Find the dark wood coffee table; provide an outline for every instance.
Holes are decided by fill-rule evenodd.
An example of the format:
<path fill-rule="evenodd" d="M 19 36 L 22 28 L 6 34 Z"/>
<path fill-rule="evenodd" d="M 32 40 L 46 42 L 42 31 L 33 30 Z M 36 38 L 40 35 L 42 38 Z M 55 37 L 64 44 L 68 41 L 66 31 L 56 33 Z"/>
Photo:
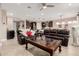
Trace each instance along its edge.
<path fill-rule="evenodd" d="M 26 45 L 26 49 L 28 49 L 28 43 L 33 45 L 34 46 L 35 46 L 51 54 L 50 55 L 51 57 L 58 48 L 59 48 L 59 52 L 61 52 L 61 42 L 62 44 L 61 40 L 54 40 L 51 42 L 47 44 L 45 40 L 34 40 L 26 39 L 26 43 L 25 41 Z"/>

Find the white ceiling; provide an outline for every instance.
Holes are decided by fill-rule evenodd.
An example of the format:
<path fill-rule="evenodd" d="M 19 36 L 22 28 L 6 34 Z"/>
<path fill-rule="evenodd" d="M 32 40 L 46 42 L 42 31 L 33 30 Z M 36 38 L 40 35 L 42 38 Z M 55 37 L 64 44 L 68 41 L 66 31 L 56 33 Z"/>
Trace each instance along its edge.
<path fill-rule="evenodd" d="M 72 3 L 72 4 L 69 4 L 69 3 L 51 3 L 52 5 L 55 5 L 55 7 L 49 7 L 41 11 L 40 11 L 40 8 L 42 7 L 40 3 L 4 3 L 1 5 L 3 9 L 7 10 L 7 12 L 9 12 L 10 14 L 13 15 L 14 17 L 17 17 L 22 19 L 29 19 L 29 20 L 34 20 L 35 21 L 37 20 L 37 21 L 42 21 L 42 20 L 54 20 L 54 19 L 59 19 L 60 15 L 62 15 L 63 18 L 72 17 L 75 16 L 79 10 L 79 3 Z M 27 8 L 28 6 L 31 6 L 32 8 Z M 41 15 L 42 12 L 44 15 Z M 50 4 L 49 2 L 48 4 Z M 41 17 L 42 19 L 40 19 Z M 12 13 L 14 13 L 12 14 Z M 40 19 L 40 20 L 39 19 Z"/>

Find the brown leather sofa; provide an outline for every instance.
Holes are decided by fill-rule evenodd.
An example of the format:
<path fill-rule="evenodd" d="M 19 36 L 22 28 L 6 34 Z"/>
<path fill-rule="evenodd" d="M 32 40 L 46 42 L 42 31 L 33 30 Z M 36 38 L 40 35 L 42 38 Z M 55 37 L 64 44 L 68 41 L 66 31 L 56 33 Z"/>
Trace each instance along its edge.
<path fill-rule="evenodd" d="M 44 32 L 45 37 L 47 38 L 51 38 L 53 41 L 53 39 L 62 40 L 62 46 L 68 46 L 69 36 L 69 31 L 65 29 L 45 29 Z"/>

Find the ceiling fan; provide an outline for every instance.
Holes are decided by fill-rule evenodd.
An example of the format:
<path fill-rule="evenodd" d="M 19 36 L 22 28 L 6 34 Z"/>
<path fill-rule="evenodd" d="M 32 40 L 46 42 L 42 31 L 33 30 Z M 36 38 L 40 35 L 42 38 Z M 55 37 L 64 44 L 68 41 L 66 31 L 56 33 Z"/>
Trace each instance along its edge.
<path fill-rule="evenodd" d="M 42 7 L 41 6 L 40 11 L 49 7 L 54 7 L 54 5 L 49 5 L 45 3 L 41 3 Z"/>

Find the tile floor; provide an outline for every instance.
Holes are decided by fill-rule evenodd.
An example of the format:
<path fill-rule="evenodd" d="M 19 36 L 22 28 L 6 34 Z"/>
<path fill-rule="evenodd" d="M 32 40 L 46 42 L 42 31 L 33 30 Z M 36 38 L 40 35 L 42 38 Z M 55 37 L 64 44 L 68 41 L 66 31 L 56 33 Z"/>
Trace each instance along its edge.
<path fill-rule="evenodd" d="M 18 40 L 12 39 L 10 40 L 8 40 L 4 42 L 2 42 L 2 46 L 0 48 L 0 55 L 3 56 L 33 56 L 33 54 L 26 50 L 25 49 L 24 47 L 26 46 L 19 45 L 17 41 Z"/>
<path fill-rule="evenodd" d="M 29 44 L 29 49 L 27 50 L 25 50 L 25 45 L 20 45 L 18 44 L 16 39 L 10 39 L 12 40 L 8 40 L 4 42 L 2 42 L 2 46 L 0 43 L 0 55 L 3 56 L 49 56 L 49 53 L 46 52 L 40 49 Z M 79 56 L 79 47 L 75 47 L 70 44 L 68 45 L 70 46 L 66 47 L 62 46 L 62 52 L 60 53 L 59 54 L 57 50 L 54 55 L 55 56 Z"/>

